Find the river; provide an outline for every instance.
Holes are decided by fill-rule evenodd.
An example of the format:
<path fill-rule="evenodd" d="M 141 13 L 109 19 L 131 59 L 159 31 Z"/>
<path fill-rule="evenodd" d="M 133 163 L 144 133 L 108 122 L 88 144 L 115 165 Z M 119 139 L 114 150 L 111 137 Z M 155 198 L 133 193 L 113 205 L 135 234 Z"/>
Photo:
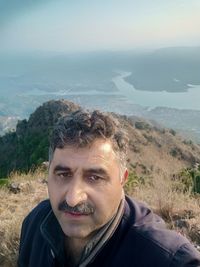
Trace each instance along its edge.
<path fill-rule="evenodd" d="M 200 85 L 191 85 L 187 92 L 175 92 L 173 93 L 165 91 L 153 91 L 155 92 L 148 91 L 136 90 L 133 85 L 125 81 L 124 78 L 128 77 L 132 72 L 117 71 L 118 75 L 113 78 L 112 80 L 119 91 L 119 93 L 125 95 L 127 99 L 127 102 L 149 107 L 152 108 L 160 106 L 172 108 L 183 109 L 191 109 L 200 110 Z"/>

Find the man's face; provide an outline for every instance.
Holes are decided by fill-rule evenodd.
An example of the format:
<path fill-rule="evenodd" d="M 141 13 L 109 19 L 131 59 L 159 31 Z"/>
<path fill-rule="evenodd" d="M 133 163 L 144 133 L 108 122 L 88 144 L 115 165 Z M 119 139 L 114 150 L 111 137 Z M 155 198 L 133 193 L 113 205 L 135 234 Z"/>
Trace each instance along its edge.
<path fill-rule="evenodd" d="M 62 229 L 66 236 L 74 238 L 88 238 L 98 229 L 109 221 L 116 212 L 122 197 L 124 181 L 127 173 L 121 174 L 119 166 L 119 162 L 113 150 L 110 142 L 101 139 L 94 142 L 90 147 L 76 148 L 71 146 L 60 149 L 56 149 L 49 169 L 48 188 L 50 201 L 55 215 Z"/>

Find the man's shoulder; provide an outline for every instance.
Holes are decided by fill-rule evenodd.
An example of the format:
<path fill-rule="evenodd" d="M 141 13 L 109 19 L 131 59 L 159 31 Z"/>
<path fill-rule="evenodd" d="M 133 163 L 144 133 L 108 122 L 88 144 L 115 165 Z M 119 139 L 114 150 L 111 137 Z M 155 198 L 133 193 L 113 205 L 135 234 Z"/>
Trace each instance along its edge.
<path fill-rule="evenodd" d="M 171 259 L 171 261 L 175 261 L 179 258 L 184 256 L 189 258 L 189 254 L 194 255 L 200 260 L 200 256 L 191 244 L 187 239 L 177 232 L 172 230 L 168 230 L 162 218 L 157 215 L 153 212 L 144 204 L 136 201 L 130 198 L 126 200 L 129 210 L 127 215 L 126 213 L 126 219 L 129 224 L 128 239 L 130 244 L 134 242 L 137 246 L 136 245 L 138 251 L 143 251 L 149 255 L 149 259 L 157 258 L 158 256 L 162 259 L 167 261 Z"/>
<path fill-rule="evenodd" d="M 42 222 L 47 215 L 51 210 L 50 200 L 45 200 L 40 203 L 34 208 L 32 210 L 25 218 L 22 224 L 20 240 L 18 266 L 34 266 L 29 264 L 30 261 L 36 262 L 37 256 L 41 251 L 45 251 L 46 254 L 46 244 L 43 237 L 42 236 L 40 227 Z M 36 266 L 36 264 L 33 265 Z"/>
<path fill-rule="evenodd" d="M 32 226 L 34 224 L 40 225 L 40 223 L 47 215 L 50 212 L 51 208 L 50 202 L 49 199 L 46 199 L 38 204 L 37 206 L 32 209 L 30 213 L 26 216 L 23 223 L 24 225 L 28 225 Z"/>
<path fill-rule="evenodd" d="M 125 207 L 124 217 L 128 222 L 130 226 L 137 227 L 138 229 L 142 229 L 144 227 L 150 227 L 154 225 L 160 229 L 162 228 L 162 229 L 166 228 L 166 226 L 164 220 L 159 216 L 152 211 L 145 203 L 141 202 L 138 201 L 128 196 L 126 196 Z"/>

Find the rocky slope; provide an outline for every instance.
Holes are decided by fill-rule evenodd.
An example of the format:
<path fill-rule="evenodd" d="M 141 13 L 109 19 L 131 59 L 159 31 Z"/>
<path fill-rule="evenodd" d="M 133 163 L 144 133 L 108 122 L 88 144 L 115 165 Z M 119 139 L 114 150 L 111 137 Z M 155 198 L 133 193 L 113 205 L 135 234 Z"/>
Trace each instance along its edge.
<path fill-rule="evenodd" d="M 171 175 L 186 167 L 193 167 L 200 162 L 200 146 L 194 144 L 190 141 L 184 140 L 180 137 L 176 135 L 175 131 L 162 128 L 154 122 L 149 122 L 137 117 L 129 117 L 114 114 L 121 122 L 122 127 L 126 129 L 130 137 L 129 166 L 139 175 L 145 176 L 146 175 L 150 176 L 156 174 L 162 173 Z M 18 170 L 27 171 L 42 163 L 48 159 L 48 137 L 51 131 L 53 124 L 63 115 L 77 110 L 79 106 L 71 102 L 64 100 L 53 100 L 45 103 L 33 112 L 28 120 L 19 121 L 15 132 L 7 134 L 0 138 L 0 177 L 4 177 L 14 170 Z"/>

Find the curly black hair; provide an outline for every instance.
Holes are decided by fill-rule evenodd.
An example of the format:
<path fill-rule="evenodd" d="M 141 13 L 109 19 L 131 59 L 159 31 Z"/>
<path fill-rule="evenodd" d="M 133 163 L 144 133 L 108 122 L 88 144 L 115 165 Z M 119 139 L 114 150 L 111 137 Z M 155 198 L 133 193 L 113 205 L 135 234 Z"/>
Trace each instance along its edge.
<path fill-rule="evenodd" d="M 120 122 L 110 114 L 101 112 L 97 110 L 91 111 L 87 111 L 80 109 L 68 115 L 61 117 L 57 124 L 55 126 L 53 130 L 52 134 L 50 138 L 49 161 L 52 161 L 53 154 L 56 148 L 63 148 L 67 146 L 85 147 L 92 145 L 93 142 L 98 139 L 103 139 L 111 141 L 113 146 L 113 150 L 118 154 L 121 161 L 124 165 L 126 161 L 127 153 L 128 141 L 128 137 L 126 133 L 120 124 Z"/>

